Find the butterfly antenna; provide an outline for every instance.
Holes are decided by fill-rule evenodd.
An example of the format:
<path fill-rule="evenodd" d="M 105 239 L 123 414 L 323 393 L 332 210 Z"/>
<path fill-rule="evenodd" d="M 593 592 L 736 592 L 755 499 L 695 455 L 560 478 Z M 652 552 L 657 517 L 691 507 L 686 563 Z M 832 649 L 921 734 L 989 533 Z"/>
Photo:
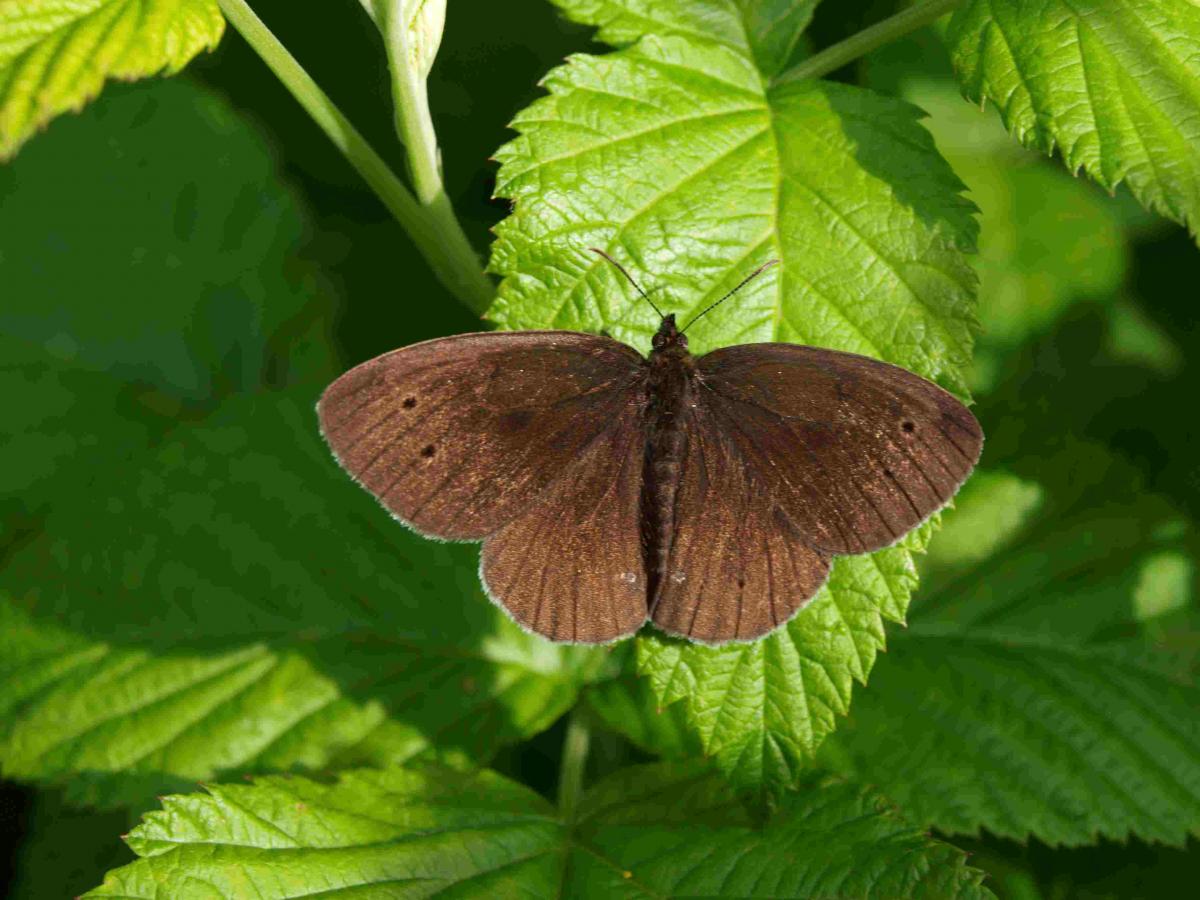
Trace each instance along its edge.
<path fill-rule="evenodd" d="M 623 274 L 639 293 L 662 319 L 663 314 L 623 266 L 603 250 L 596 248 L 587 248 L 592 252 L 604 258 Z"/>
<path fill-rule="evenodd" d="M 719 299 L 711 304 L 690 320 L 683 328 L 680 333 L 686 332 L 694 323 L 737 292 L 756 277 L 769 268 L 780 263 L 779 259 L 770 259 L 753 271 L 731 290 Z"/>

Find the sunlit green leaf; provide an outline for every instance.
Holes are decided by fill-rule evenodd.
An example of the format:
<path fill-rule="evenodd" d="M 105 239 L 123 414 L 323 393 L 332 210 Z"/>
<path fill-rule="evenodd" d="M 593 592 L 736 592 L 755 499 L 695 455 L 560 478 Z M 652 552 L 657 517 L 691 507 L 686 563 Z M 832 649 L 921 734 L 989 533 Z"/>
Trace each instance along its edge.
<path fill-rule="evenodd" d="M 350 772 L 329 785 L 298 778 L 263 778 L 250 785 L 213 785 L 206 794 L 168 797 L 127 839 L 141 860 L 113 872 L 88 897 L 148 898 L 203 889 L 217 896 L 251 895 L 264 899 L 313 895 L 334 896 L 656 897 L 697 896 L 797 898 L 876 897 L 981 898 L 991 896 L 957 850 L 929 839 L 891 814 L 867 790 L 815 780 L 760 826 L 754 825 L 725 786 L 696 765 L 659 765 L 622 770 L 589 790 L 569 824 L 533 791 L 495 775 L 436 768 Z"/>
<path fill-rule="evenodd" d="M 1140 621 L 1149 620 L 1187 607 L 1191 603 L 1195 568 L 1192 560 L 1185 554 L 1168 551 L 1149 556 L 1140 566 L 1138 582 L 1132 597 L 1133 615 Z"/>
<path fill-rule="evenodd" d="M 230 770 L 262 771 L 323 767 L 335 754 L 362 741 L 384 720 L 379 703 L 356 704 L 343 698 L 337 686 L 298 655 L 274 653 L 261 644 L 221 653 L 154 653 L 97 642 L 70 631 L 34 623 L 6 600 L 0 604 L 0 770 L 10 779 L 68 782 L 76 799 L 107 804 L 140 802 L 167 784 L 176 788 Z"/>
<path fill-rule="evenodd" d="M 107 79 L 131 80 L 159 73 L 173 74 L 200 52 L 217 46 L 225 23 L 215 0 L 8 0 L 0 5 L 0 160 L 10 155 L 39 128 L 61 113 L 81 108 L 98 93 Z"/>
<path fill-rule="evenodd" d="M 608 728 L 623 735 L 640 748 L 656 755 L 671 758 L 701 756 L 703 749 L 697 735 L 689 726 L 684 705 L 678 703 L 664 707 L 659 704 L 647 680 L 627 676 L 590 685 L 583 694 L 583 703 Z"/>
<path fill-rule="evenodd" d="M 630 45 L 645 34 L 672 35 L 720 44 L 751 58 L 766 76 L 775 75 L 789 61 L 820 0 L 553 0 L 574 20 L 597 27 L 599 39 L 614 46 Z"/>
<path fill-rule="evenodd" d="M 974 563 L 994 555 L 1026 525 L 1043 501 L 1043 492 L 1039 486 L 1004 472 L 982 471 L 976 473 L 956 498 L 952 519 L 956 527 L 942 530 L 932 544 L 924 569 L 930 566 L 959 566 Z"/>
<path fill-rule="evenodd" d="M 980 208 L 981 232 L 976 267 L 980 276 L 980 337 L 983 347 L 1009 347 L 1048 327 L 1074 302 L 1108 296 L 1120 288 L 1127 274 L 1129 251 L 1114 202 L 1086 181 L 1077 180 L 1013 146 L 994 117 L 964 104 L 949 81 L 914 79 L 904 81 L 904 96 L 930 113 L 929 126 L 940 148 L 967 185 L 970 197 Z"/>
<path fill-rule="evenodd" d="M 1081 168 L 1109 190 L 1124 180 L 1143 204 L 1196 230 L 1200 209 L 1200 11 L 1194 0 L 972 0 L 956 13 L 948 34 L 961 82 L 971 100 L 995 102 L 1010 131 L 1024 144 L 1048 152 L 1058 149 L 1072 172 Z"/>

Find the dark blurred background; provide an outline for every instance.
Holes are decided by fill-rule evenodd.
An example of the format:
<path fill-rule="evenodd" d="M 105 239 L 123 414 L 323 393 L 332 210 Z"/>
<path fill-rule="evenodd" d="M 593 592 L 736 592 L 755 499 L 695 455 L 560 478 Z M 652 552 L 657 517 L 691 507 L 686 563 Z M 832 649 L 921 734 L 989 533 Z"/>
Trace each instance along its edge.
<path fill-rule="evenodd" d="M 1002 133 L 993 111 L 983 114 L 958 99 L 935 34 L 930 30 L 834 75 L 908 97 L 933 113 L 931 129 L 983 209 L 982 336 L 975 380 L 979 415 L 990 435 L 984 463 L 1037 479 L 1041 455 L 1068 439 L 1100 442 L 1138 468 L 1148 490 L 1164 495 L 1191 519 L 1200 513 L 1200 471 L 1196 409 L 1200 252 L 1183 229 L 1144 213 L 1123 191 L 1115 198 L 1018 147 Z M 477 327 L 478 321 L 445 294 L 385 209 L 232 28 L 217 53 L 194 62 L 183 76 L 222 96 L 272 146 L 279 170 L 305 206 L 310 227 L 296 253 L 317 267 L 338 302 L 337 342 L 344 363 L 358 362 L 404 343 Z M 431 104 L 443 154 L 448 191 L 481 258 L 508 204 L 490 199 L 496 168 L 488 159 L 506 139 L 509 118 L 538 95 L 537 81 L 570 52 L 604 52 L 587 30 L 563 21 L 546 0 L 450 1 L 445 36 L 430 81 Z M 99 882 L 104 871 L 131 858 L 116 838 L 132 826 L 128 814 L 73 810 L 56 795 L 2 783 L 0 795 L 0 881 L 21 897 L 71 896 Z M 1001 897 L 1173 897 L 1200 866 L 1198 853 L 1130 843 L 1069 850 L 990 839 L 951 839 L 975 853 L 972 862 L 988 870 Z M 391 129 L 386 67 L 378 34 L 357 0 L 331 0 L 303 8 L 285 0 L 256 0 L 253 6 L 381 153 L 401 171 L 403 153 Z M 821 5 L 810 35 L 812 46 L 825 46 L 894 11 L 894 2 L 858 0 Z M 562 725 L 501 757 L 500 767 L 549 793 Z M 145 86 L 116 85 L 108 93 L 147 90 Z M 22 153 L 38 154 L 37 138 Z"/>

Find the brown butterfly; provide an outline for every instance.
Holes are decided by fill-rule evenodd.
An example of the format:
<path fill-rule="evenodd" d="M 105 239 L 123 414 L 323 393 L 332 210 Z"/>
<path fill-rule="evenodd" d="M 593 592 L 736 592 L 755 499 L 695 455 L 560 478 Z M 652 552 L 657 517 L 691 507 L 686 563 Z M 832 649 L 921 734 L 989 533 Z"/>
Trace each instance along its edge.
<path fill-rule="evenodd" d="M 420 533 L 441 539 L 483 541 L 480 574 L 487 592 L 520 626 L 555 641 L 600 643 L 634 634 L 648 619 L 665 632 L 708 643 L 757 639 L 786 622 L 815 595 L 828 576 L 832 556 L 871 552 L 892 544 L 948 502 L 980 457 L 983 434 L 972 412 L 945 390 L 901 368 L 855 354 L 781 343 L 730 346 L 693 358 L 673 315 L 666 315 L 647 358 L 609 337 L 566 331 L 491 332 L 446 337 L 395 350 L 352 369 L 328 387 L 317 406 L 322 431 L 340 464 L 396 517 Z"/>

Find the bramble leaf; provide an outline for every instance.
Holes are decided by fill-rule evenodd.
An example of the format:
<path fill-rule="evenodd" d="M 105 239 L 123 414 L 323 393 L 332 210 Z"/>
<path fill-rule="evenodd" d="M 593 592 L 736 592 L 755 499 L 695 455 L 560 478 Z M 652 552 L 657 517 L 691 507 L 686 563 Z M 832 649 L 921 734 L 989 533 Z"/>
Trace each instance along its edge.
<path fill-rule="evenodd" d="M 909 629 L 896 636 L 871 685 L 823 753 L 834 767 L 878 786 L 916 820 L 951 833 L 990 832 L 1022 841 L 1033 835 L 1046 843 L 1075 845 L 1132 836 L 1177 844 L 1200 828 L 1200 692 L 1124 637 L 1144 615 L 1147 590 L 1171 590 L 1176 607 L 1188 584 L 1179 580 L 1181 555 L 1170 535 L 1171 510 L 1150 497 L 1115 503 L 1110 485 L 1080 500 L 1051 499 L 1047 512 L 1030 521 L 999 553 L 932 555 L 942 569 L 926 581 L 931 589 L 914 608 Z M 990 539 L 994 517 L 969 515 L 960 520 L 957 509 L 947 515 L 944 534 L 958 548 Z M 998 491 L 985 480 L 965 488 L 964 511 L 976 505 L 975 494 L 1000 517 L 1007 513 L 1012 490 Z"/>
<path fill-rule="evenodd" d="M 638 666 L 663 704 L 685 702 L 690 723 L 727 778 L 749 793 L 775 793 L 794 784 L 827 734 L 836 729 L 838 717 L 848 711 L 855 680 L 864 684 L 884 640 L 883 620 L 902 621 L 916 578 L 911 551 L 925 542 L 931 532 L 928 524 L 895 547 L 869 556 L 838 558 L 829 582 L 804 611 L 772 635 L 755 643 L 712 648 L 649 634 L 638 639 Z"/>
<path fill-rule="evenodd" d="M 960 80 L 970 100 L 995 102 L 1009 130 L 1024 144 L 1048 153 L 1058 148 L 1070 170 L 1082 169 L 1110 191 L 1124 180 L 1144 205 L 1189 226 L 1194 235 L 1200 227 L 1200 7 L 1189 0 L 972 0 L 953 17 L 948 34 Z"/>
<path fill-rule="evenodd" d="M 606 727 L 624 736 L 642 750 L 667 758 L 701 757 L 703 749 L 697 736 L 688 724 L 683 703 L 663 707 L 659 705 L 647 680 L 626 675 L 621 677 L 589 685 L 582 694 L 582 701 L 588 710 Z"/>
<path fill-rule="evenodd" d="M 832 83 L 798 82 L 772 88 L 746 42 L 738 3 L 559 2 L 571 16 L 605 26 L 601 36 L 630 46 L 605 56 L 576 56 L 544 79 L 550 93 L 516 116 L 517 138 L 501 149 L 497 193 L 514 201 L 514 212 L 498 227 L 491 268 L 505 277 L 489 316 L 505 327 L 602 330 L 642 348 L 659 322 L 627 284 L 585 248 L 602 247 L 654 287 L 666 287 L 657 304 L 686 318 L 726 292 L 756 265 L 773 256 L 783 261 L 688 333 L 697 353 L 732 343 L 779 340 L 821 345 L 885 358 L 963 392 L 971 348 L 975 279 L 964 257 L 975 241 L 974 211 L 911 105 L 865 90 Z M 853 681 L 864 681 L 884 639 L 883 620 L 901 621 L 915 580 L 912 556 L 929 535 L 924 528 L 897 547 L 866 557 L 838 559 L 828 588 L 785 628 L 757 644 L 712 648 L 672 641 L 648 629 L 638 640 L 638 661 L 661 703 L 685 702 L 692 727 L 729 777 L 745 790 L 774 792 L 790 783 L 849 704 Z M 801 4 L 781 4 L 802 28 Z"/>
<path fill-rule="evenodd" d="M 433 767 L 345 773 L 330 785 L 299 778 L 266 777 L 250 785 L 212 785 L 207 794 L 166 797 L 162 811 L 149 814 L 127 840 L 142 859 L 112 872 L 86 897 L 155 897 L 200 887 L 221 896 L 251 894 L 264 899 L 304 896 L 431 896 L 435 894 L 582 898 L 694 896 L 804 898 L 887 896 L 918 898 L 983 898 L 991 896 L 958 850 L 927 838 L 898 819 L 864 788 L 814 780 L 802 794 L 790 798 L 765 824 L 755 827 L 724 784 L 694 764 L 662 764 L 621 770 L 589 790 L 569 824 L 535 792 L 492 773 Z"/>
<path fill-rule="evenodd" d="M 766 76 L 775 75 L 784 67 L 795 50 L 819 0 L 555 0 L 567 16 L 580 23 L 596 26 L 598 39 L 618 48 L 633 43 L 646 34 L 671 35 L 721 44 L 751 58 Z"/>
<path fill-rule="evenodd" d="M 79 109 L 98 94 L 107 79 L 131 80 L 156 74 L 177 72 L 202 50 L 215 48 L 223 33 L 224 21 L 216 0 L 27 0 L 10 0 L 0 5 L 0 160 L 10 156 L 39 128 L 61 113 Z"/>
<path fill-rule="evenodd" d="M 273 652 L 261 644 L 218 653 L 154 653 L 97 642 L 77 633 L 34 622 L 5 598 L 0 601 L 0 770 L 7 779 L 66 783 L 75 802 L 104 805 L 139 804 L 165 787 L 175 789 L 225 771 L 280 771 L 296 767 L 319 768 L 367 738 L 385 719 L 379 703 L 357 704 L 344 698 L 335 682 L 321 675 L 299 654 Z M 425 748 L 418 733 L 410 740 L 413 753 Z"/>
<path fill-rule="evenodd" d="M 498 226 L 491 266 L 506 278 L 489 316 L 506 327 L 602 329 L 642 347 L 658 324 L 648 306 L 586 247 L 603 247 L 667 294 L 659 305 L 688 318 L 737 283 L 754 266 L 773 256 L 783 262 L 695 326 L 691 339 L 698 352 L 729 343 L 782 339 L 849 350 L 897 362 L 959 390 L 970 354 L 974 278 L 962 252 L 974 245 L 973 207 L 959 194 L 962 186 L 937 153 L 915 106 L 844 85 L 798 82 L 767 92 L 761 75 L 748 60 L 723 46 L 649 36 L 631 48 L 601 57 L 577 56 L 544 80 L 551 92 L 513 120 L 521 136 L 501 149 L 497 193 L 515 201 L 513 214 Z"/>
<path fill-rule="evenodd" d="M 0 391 L 6 412 L 0 435 L 0 548 L 5 558 L 0 694 L 0 762 L 9 777 L 75 783 L 96 800 L 121 799 L 183 779 L 208 778 L 223 772 L 406 758 L 432 745 L 487 756 L 499 745 L 545 728 L 568 708 L 605 653 L 557 647 L 522 633 L 482 597 L 471 548 L 430 543 L 402 529 L 338 470 L 318 435 L 313 403 L 338 366 L 329 354 L 330 294 L 293 250 L 306 225 L 304 212 L 279 182 L 262 143 L 220 101 L 179 81 L 123 91 L 59 127 L 5 170 L 0 274 L 7 291 L 0 319 Z M 146 194 L 113 199 L 139 180 Z"/>

